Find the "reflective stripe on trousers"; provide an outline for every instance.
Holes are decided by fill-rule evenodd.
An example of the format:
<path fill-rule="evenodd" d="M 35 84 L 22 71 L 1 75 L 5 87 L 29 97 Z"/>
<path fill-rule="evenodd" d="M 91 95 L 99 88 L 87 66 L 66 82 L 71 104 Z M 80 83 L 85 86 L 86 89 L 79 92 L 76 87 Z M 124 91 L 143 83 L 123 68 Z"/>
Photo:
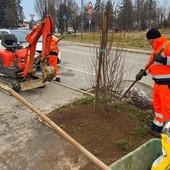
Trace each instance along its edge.
<path fill-rule="evenodd" d="M 164 121 L 166 121 L 170 120 L 170 90 L 167 85 L 159 85 L 155 83 L 154 82 L 153 95 L 153 105 L 155 113 L 154 123 L 158 126 L 163 126 Z"/>

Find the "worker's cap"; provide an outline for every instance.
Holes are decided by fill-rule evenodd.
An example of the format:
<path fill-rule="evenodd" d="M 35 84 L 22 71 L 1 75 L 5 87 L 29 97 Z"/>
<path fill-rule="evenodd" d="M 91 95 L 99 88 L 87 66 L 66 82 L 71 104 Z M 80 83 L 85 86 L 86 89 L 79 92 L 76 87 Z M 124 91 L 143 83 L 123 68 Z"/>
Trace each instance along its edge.
<path fill-rule="evenodd" d="M 152 28 L 147 32 L 146 37 L 148 39 L 153 39 L 161 37 L 161 34 L 158 29 L 154 28 Z"/>

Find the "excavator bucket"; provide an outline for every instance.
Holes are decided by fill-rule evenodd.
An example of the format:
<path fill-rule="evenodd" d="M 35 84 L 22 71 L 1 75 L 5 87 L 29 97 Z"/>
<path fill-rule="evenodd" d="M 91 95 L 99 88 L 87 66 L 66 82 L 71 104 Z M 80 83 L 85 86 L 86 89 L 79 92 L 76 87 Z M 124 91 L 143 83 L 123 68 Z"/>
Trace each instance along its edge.
<path fill-rule="evenodd" d="M 27 81 L 29 80 L 20 83 L 20 90 L 23 91 L 29 90 L 42 87 L 45 87 L 46 85 L 43 81 L 43 79 L 34 79 L 36 80 L 31 80 Z"/>
<path fill-rule="evenodd" d="M 47 65 L 43 63 L 43 64 L 40 65 L 42 71 L 42 75 L 43 83 L 47 81 L 49 81 L 49 82 L 53 79 L 56 74 L 56 71 L 54 67 L 49 65 Z"/>
<path fill-rule="evenodd" d="M 56 73 L 56 71 L 54 67 L 49 65 L 47 65 L 43 63 L 42 65 L 41 63 L 42 77 L 43 78 L 40 78 L 32 80 L 28 80 L 20 83 L 20 87 L 22 91 L 28 90 L 32 89 L 46 86 L 46 82 L 48 81 L 50 82 L 54 77 Z"/>
<path fill-rule="evenodd" d="M 49 65 L 44 62 L 41 62 L 40 65 L 42 73 L 42 77 L 40 78 L 35 79 L 31 80 L 28 80 L 20 83 L 20 87 L 22 91 L 28 90 L 32 89 L 46 86 L 46 82 L 48 81 L 50 82 L 54 77 L 56 73 L 56 71 L 54 67 Z"/>

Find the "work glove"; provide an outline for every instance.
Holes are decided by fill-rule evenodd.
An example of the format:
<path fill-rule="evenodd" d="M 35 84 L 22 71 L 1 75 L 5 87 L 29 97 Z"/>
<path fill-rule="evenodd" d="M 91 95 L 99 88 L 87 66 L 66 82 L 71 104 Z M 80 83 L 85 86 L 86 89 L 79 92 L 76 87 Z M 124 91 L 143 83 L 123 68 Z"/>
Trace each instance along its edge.
<path fill-rule="evenodd" d="M 160 54 L 154 54 L 153 60 L 157 62 L 162 63 L 163 63 L 165 66 L 167 62 L 167 58 L 164 57 Z"/>
<path fill-rule="evenodd" d="M 141 80 L 144 75 L 146 75 L 146 73 L 142 68 L 136 76 L 136 81 L 137 81 Z"/>

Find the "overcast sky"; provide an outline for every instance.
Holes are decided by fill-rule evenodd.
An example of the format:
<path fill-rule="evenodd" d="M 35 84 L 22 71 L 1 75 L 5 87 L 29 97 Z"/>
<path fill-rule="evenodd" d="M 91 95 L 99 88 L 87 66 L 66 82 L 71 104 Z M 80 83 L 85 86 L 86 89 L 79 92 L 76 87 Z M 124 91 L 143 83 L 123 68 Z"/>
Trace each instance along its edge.
<path fill-rule="evenodd" d="M 38 19 L 38 18 L 35 13 L 34 8 L 34 4 L 35 0 L 21 0 L 21 5 L 23 8 L 24 14 L 26 18 L 27 22 L 28 21 L 31 19 L 30 14 L 35 14 L 34 20 L 35 18 L 35 20 Z M 170 1 L 168 0 L 159 0 L 160 4 L 164 4 L 165 7 L 169 9 L 169 7 Z M 95 0 L 83 0 L 84 4 L 86 4 L 90 1 L 93 3 L 97 1 Z M 81 0 L 75 0 L 80 7 L 81 5 Z"/>
<path fill-rule="evenodd" d="M 38 19 L 38 18 L 35 13 L 34 8 L 34 4 L 35 0 L 21 0 L 21 5 L 23 8 L 24 14 L 26 18 L 27 21 L 31 20 L 30 14 L 35 14 L 34 20 L 35 18 L 35 20 Z M 97 0 L 83 0 L 84 4 L 90 2 L 88 1 L 94 2 Z M 81 0 L 74 0 L 79 4 L 77 5 L 81 5 Z"/>
<path fill-rule="evenodd" d="M 23 8 L 24 14 L 26 18 L 26 20 L 29 20 L 27 21 L 31 20 L 30 14 L 35 14 L 34 9 L 34 4 L 35 0 L 21 0 L 21 5 Z M 36 15 L 35 18 L 36 19 L 37 19 Z"/>

